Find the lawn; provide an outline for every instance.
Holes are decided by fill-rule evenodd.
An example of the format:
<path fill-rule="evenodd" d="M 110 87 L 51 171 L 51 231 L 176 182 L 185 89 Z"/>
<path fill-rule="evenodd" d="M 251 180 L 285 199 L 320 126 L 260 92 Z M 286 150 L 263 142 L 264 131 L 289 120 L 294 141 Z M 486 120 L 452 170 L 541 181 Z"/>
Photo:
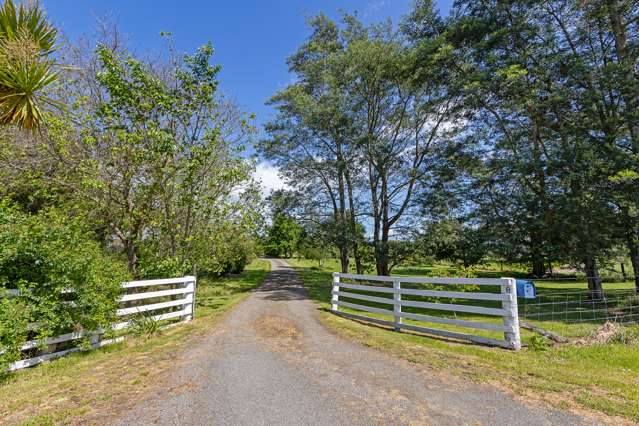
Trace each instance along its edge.
<path fill-rule="evenodd" d="M 131 338 L 122 343 L 104 347 L 98 350 L 74 354 L 30 369 L 21 370 L 5 379 L 0 385 L 0 423 L 29 425 L 74 424 L 82 423 L 101 424 L 117 410 L 127 406 L 138 400 L 148 391 L 163 385 L 166 371 L 174 366 L 176 353 L 205 334 L 228 310 L 247 296 L 251 290 L 261 283 L 270 269 L 269 261 L 256 260 L 240 275 L 222 278 L 199 278 L 196 296 L 196 319 L 188 323 L 165 330 L 159 336 L 147 339 Z"/>
<path fill-rule="evenodd" d="M 313 298 L 323 311 L 321 317 L 326 326 L 343 336 L 410 361 L 449 371 L 476 381 L 492 383 L 525 398 L 544 401 L 555 406 L 603 416 L 613 416 L 628 422 L 639 422 L 639 344 L 613 344 L 585 346 L 566 345 L 542 348 L 525 348 L 518 352 L 461 343 L 403 332 L 399 333 L 386 329 L 331 315 L 329 311 L 331 272 L 336 270 L 336 262 L 330 261 L 318 269 L 316 262 L 293 259 L 289 262 L 299 268 L 303 280 Z M 397 269 L 397 274 L 408 275 L 427 275 L 426 268 Z M 587 334 L 593 325 L 576 325 L 573 330 L 575 335 Z M 521 336 L 525 344 L 529 342 L 533 334 L 524 331 Z M 554 282 L 546 285 L 563 289 L 566 284 Z M 616 288 L 628 284 L 615 284 Z M 572 282 L 569 286 L 579 286 Z"/>

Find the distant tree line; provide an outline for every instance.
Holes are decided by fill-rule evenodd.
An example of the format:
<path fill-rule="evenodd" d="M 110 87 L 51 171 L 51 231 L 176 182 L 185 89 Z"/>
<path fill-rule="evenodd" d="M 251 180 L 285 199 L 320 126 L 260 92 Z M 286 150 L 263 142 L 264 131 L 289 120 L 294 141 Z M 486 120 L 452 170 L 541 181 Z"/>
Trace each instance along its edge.
<path fill-rule="evenodd" d="M 639 290 L 639 8 L 637 0 L 562 0 L 536 1 L 458 0 L 447 17 L 440 16 L 430 0 L 419 0 L 397 27 L 387 23 L 363 25 L 356 15 L 345 14 L 338 23 L 321 14 L 309 20 L 311 35 L 287 61 L 295 82 L 275 94 L 270 102 L 278 114 L 266 127 L 268 137 L 260 142 L 260 152 L 278 166 L 292 189 L 286 196 L 295 198 L 288 214 L 303 224 L 322 224 L 332 230 L 328 239 L 338 252 L 343 272 L 349 269 L 352 258 L 359 273 L 363 270 L 365 246 L 370 244 L 377 274 L 387 274 L 392 270 L 393 246 L 403 241 L 470 265 L 488 254 L 509 262 L 526 263 L 535 277 L 551 273 L 553 264 L 570 264 L 583 270 L 594 295 L 601 295 L 600 267 L 614 259 L 620 248 L 631 261 L 635 282 Z"/>

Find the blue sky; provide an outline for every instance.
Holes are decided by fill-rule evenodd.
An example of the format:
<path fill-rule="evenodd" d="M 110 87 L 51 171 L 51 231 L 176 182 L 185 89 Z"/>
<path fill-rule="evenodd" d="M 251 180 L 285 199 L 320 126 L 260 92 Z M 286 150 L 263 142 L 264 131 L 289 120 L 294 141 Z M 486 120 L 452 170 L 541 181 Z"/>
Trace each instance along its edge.
<path fill-rule="evenodd" d="M 380 21 L 390 18 L 395 22 L 410 11 L 413 0 L 223 0 L 183 0 L 179 2 L 166 0 L 44 0 L 44 5 L 51 20 L 71 41 L 82 35 L 91 35 L 96 31 L 98 19 L 105 19 L 116 23 L 126 38 L 129 48 L 140 54 L 159 50 L 164 44 L 159 32 L 166 31 L 173 33 L 174 44 L 179 51 L 191 51 L 211 40 L 215 49 L 214 62 L 223 65 L 220 77 L 222 90 L 237 102 L 243 110 L 256 113 L 258 126 L 267 121 L 271 115 L 271 109 L 263 104 L 278 90 L 284 87 L 291 81 L 285 61 L 305 39 L 309 33 L 305 19 L 321 12 L 338 19 L 341 9 L 350 12 L 357 11 L 361 19 L 367 23 Z M 278 186 L 276 169 L 262 168 L 263 180 L 272 180 L 274 186 Z M 438 8 L 445 13 L 450 9 L 453 0 L 437 0 Z"/>
<path fill-rule="evenodd" d="M 162 45 L 159 31 L 172 31 L 176 47 L 181 51 L 190 51 L 211 40 L 216 50 L 214 60 L 223 66 L 220 76 L 222 89 L 231 96 L 246 110 L 257 114 L 258 123 L 263 123 L 270 116 L 270 109 L 263 104 L 275 91 L 285 86 L 289 80 L 285 59 L 296 50 L 308 34 L 305 18 L 321 11 L 333 17 L 339 17 L 339 10 L 356 11 L 365 22 L 381 21 L 389 17 L 395 22 L 410 10 L 412 0 L 261 0 L 241 1 L 183 0 L 179 2 L 164 0 L 45 0 L 44 4 L 51 19 L 71 39 L 94 32 L 97 20 L 106 17 L 117 23 L 127 38 L 130 47 L 140 53 L 151 50 L 159 50 Z M 452 0 L 438 0 L 438 6 L 443 11 L 449 10 Z"/>

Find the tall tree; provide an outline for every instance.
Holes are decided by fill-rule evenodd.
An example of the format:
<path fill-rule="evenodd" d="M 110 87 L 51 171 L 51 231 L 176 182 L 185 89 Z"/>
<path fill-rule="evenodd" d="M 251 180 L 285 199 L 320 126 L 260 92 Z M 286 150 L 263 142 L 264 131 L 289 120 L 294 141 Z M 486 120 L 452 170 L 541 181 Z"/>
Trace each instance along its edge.
<path fill-rule="evenodd" d="M 571 1 L 535 2 L 522 0 L 508 3 L 492 1 L 458 2 L 460 19 L 448 36 L 457 47 L 459 75 L 467 81 L 467 104 L 476 110 L 477 120 L 473 120 L 476 139 L 482 150 L 485 173 L 478 181 L 482 211 L 490 214 L 485 219 L 497 229 L 510 225 L 516 232 L 507 234 L 509 240 L 516 242 L 513 253 L 526 253 L 516 246 L 527 247 L 534 275 L 541 275 L 552 260 L 571 260 L 584 265 L 594 296 L 601 296 L 601 285 L 596 264 L 613 245 L 609 218 L 614 214 L 606 190 L 610 187 L 608 161 L 600 149 L 600 134 L 619 140 L 605 128 L 611 123 L 605 118 L 606 126 L 596 124 L 597 120 L 609 114 L 608 90 L 593 78 L 598 72 L 601 55 L 592 53 L 605 45 L 584 19 L 586 15 L 581 5 Z"/>
<path fill-rule="evenodd" d="M 415 205 L 414 197 L 421 178 L 428 172 L 433 153 L 438 145 L 447 143 L 446 135 L 454 129 L 455 115 L 459 109 L 455 93 L 448 90 L 445 80 L 446 74 L 441 66 L 447 53 L 438 36 L 434 35 L 423 42 L 418 50 L 412 49 L 399 34 L 388 25 L 379 25 L 366 28 L 352 16 L 347 16 L 344 32 L 347 36 L 348 43 L 342 56 L 343 68 L 347 70 L 348 90 L 351 108 L 360 132 L 359 148 L 366 162 L 372 230 L 377 273 L 381 275 L 389 275 L 389 241 L 393 228 L 397 227 Z"/>
<path fill-rule="evenodd" d="M 335 242 L 339 251 L 342 272 L 348 272 L 350 260 L 349 252 L 353 255 L 358 273 L 363 270 L 356 233 L 357 221 L 356 181 L 360 172 L 357 152 L 355 148 L 356 132 L 352 118 L 349 114 L 344 83 L 344 71 L 337 57 L 344 47 L 344 40 L 336 25 L 325 16 L 321 14 L 309 21 L 313 31 L 309 38 L 288 61 L 290 71 L 296 75 L 298 81 L 276 94 L 269 102 L 278 109 L 278 117 L 265 127 L 271 138 L 260 143 L 262 153 L 281 167 L 290 182 L 299 188 L 305 187 L 308 198 L 320 197 L 319 203 L 327 203 L 336 234 Z M 319 187 L 321 192 L 314 191 Z"/>

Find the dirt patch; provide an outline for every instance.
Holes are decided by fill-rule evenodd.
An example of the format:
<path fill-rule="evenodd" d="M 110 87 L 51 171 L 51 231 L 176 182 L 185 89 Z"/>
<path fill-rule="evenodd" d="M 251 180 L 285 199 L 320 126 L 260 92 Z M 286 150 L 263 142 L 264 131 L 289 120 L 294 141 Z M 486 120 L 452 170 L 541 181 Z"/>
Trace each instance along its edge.
<path fill-rule="evenodd" d="M 589 336 L 575 340 L 573 344 L 581 346 L 600 344 L 605 344 L 612 343 L 616 339 L 619 334 L 623 332 L 623 326 L 617 323 L 611 322 L 606 322 Z"/>
<path fill-rule="evenodd" d="M 271 315 L 267 316 L 262 316 L 256 320 L 254 327 L 258 335 L 272 339 L 294 340 L 298 340 L 302 334 L 292 321 L 284 317 L 275 315 Z"/>

